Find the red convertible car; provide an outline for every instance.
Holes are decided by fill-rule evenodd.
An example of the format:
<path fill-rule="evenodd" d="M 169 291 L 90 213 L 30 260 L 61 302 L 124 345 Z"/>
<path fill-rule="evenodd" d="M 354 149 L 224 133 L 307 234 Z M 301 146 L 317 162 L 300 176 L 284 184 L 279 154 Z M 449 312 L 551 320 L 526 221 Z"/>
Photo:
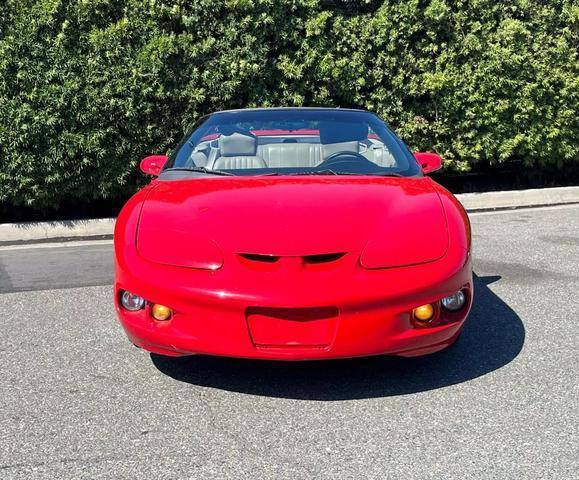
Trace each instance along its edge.
<path fill-rule="evenodd" d="M 121 322 L 130 340 L 139 347 L 164 355 L 204 354 L 264 359 L 297 360 L 383 355 L 417 356 L 442 350 L 457 340 L 471 306 L 473 295 L 470 228 L 468 218 L 459 201 L 425 174 L 441 167 L 441 157 L 432 153 L 412 153 L 376 115 L 365 111 L 323 108 L 282 108 L 278 109 L 251 109 L 217 112 L 200 119 L 170 157 L 155 155 L 142 160 L 140 169 L 156 178 L 129 200 L 118 217 L 115 230 L 115 304 Z"/>

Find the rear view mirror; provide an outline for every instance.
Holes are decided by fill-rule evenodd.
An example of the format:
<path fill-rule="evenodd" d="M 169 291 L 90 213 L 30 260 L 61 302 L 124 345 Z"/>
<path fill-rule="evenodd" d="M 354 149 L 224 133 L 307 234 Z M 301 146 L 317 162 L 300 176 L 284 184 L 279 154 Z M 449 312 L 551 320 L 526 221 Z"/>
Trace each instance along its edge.
<path fill-rule="evenodd" d="M 428 152 L 415 152 L 414 156 L 422 169 L 423 173 L 426 174 L 439 170 L 442 166 L 442 160 L 439 154 Z"/>
<path fill-rule="evenodd" d="M 146 157 L 141 161 L 140 165 L 140 169 L 143 173 L 155 176 L 158 176 L 161 170 L 167 161 L 169 157 L 165 155 L 152 155 Z"/>

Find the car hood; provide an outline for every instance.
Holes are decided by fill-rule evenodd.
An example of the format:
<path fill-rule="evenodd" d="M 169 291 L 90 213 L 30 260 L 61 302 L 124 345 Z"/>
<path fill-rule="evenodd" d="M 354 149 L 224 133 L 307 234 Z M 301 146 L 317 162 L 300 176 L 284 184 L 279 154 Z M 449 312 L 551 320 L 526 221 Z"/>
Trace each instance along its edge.
<path fill-rule="evenodd" d="M 360 177 L 225 177 L 159 182 L 152 188 L 142 207 L 137 236 L 137 248 L 140 255 L 153 262 L 187 267 L 216 269 L 222 265 L 224 256 L 235 253 L 281 256 L 303 256 L 333 253 L 362 252 L 360 263 L 367 268 L 381 268 L 429 262 L 442 257 L 448 246 L 448 237 L 443 207 L 430 179 L 426 178 Z"/>

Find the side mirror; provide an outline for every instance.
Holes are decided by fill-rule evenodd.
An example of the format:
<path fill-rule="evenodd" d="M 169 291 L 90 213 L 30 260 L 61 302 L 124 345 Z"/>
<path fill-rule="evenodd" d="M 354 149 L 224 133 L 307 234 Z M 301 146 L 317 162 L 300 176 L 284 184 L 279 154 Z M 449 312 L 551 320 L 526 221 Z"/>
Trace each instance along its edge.
<path fill-rule="evenodd" d="M 165 155 L 152 155 L 146 157 L 141 161 L 140 165 L 140 169 L 143 173 L 155 176 L 158 176 L 161 170 L 167 161 L 169 157 Z"/>
<path fill-rule="evenodd" d="M 415 158 L 421 167 L 424 174 L 427 174 L 433 172 L 442 168 L 442 160 L 440 156 L 436 153 L 424 152 L 417 152 L 413 154 Z"/>

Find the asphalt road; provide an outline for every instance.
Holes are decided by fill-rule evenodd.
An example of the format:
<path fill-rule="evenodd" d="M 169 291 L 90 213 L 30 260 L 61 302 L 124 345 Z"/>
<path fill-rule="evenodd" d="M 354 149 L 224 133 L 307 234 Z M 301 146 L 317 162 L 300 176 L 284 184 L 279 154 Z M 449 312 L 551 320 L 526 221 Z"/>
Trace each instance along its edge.
<path fill-rule="evenodd" d="M 309 478 L 562 479 L 576 478 L 579 467 L 579 378 L 578 374 L 579 206 L 472 215 L 476 279 L 475 305 L 461 341 L 451 350 L 419 359 L 376 358 L 328 362 L 287 364 L 198 357 L 169 360 L 131 347 L 117 323 L 111 301 L 112 251 L 110 243 L 0 249 L 0 366 L 0 479 L 46 479 Z"/>

